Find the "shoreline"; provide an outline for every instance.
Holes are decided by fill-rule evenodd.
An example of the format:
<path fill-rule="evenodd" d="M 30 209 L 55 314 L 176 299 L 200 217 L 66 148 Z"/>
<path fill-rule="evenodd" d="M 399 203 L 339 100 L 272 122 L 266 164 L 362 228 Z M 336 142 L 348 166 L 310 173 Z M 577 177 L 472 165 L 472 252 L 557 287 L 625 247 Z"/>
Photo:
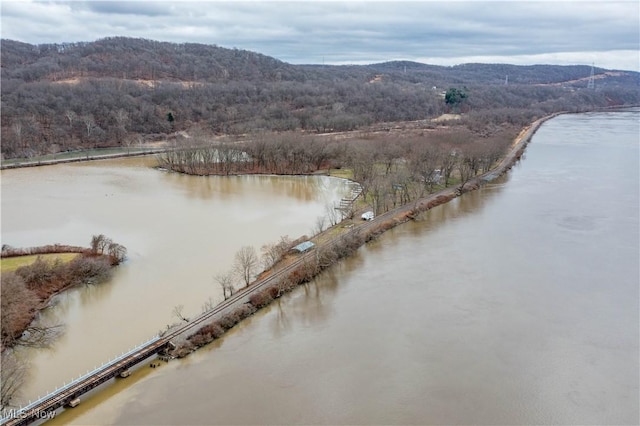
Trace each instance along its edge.
<path fill-rule="evenodd" d="M 314 250 L 299 257 L 302 262 L 294 269 L 278 270 L 279 264 L 267 271 L 286 279 L 287 283 L 283 280 L 264 288 L 256 287 L 257 281 L 237 293 L 245 299 L 234 298 L 234 303 L 229 305 L 219 312 L 215 318 L 206 312 L 190 321 L 200 323 L 199 319 L 206 321 L 200 324 L 206 327 L 211 326 L 210 321 L 218 325 L 221 320 L 225 320 L 224 328 L 209 329 L 208 334 L 215 340 L 242 320 L 250 316 L 259 309 L 248 307 L 254 303 L 261 304 L 260 308 L 268 305 L 272 301 L 301 284 L 308 282 L 324 270 L 336 263 L 341 258 L 349 255 L 367 242 L 376 238 L 387 230 L 413 219 L 418 207 L 425 211 L 431 208 L 449 201 L 466 192 L 473 190 L 507 172 L 521 157 L 532 137 L 544 122 L 561 114 L 557 113 L 537 120 L 522 130 L 514 140 L 507 154 L 494 169 L 471 180 L 464 185 L 465 190 L 460 193 L 456 193 L 456 186 L 450 187 L 420 199 L 418 204 L 412 203 L 390 211 L 380 216 L 373 221 L 360 224 L 368 226 L 367 235 L 362 235 L 362 225 L 349 232 L 353 238 L 350 242 L 350 247 L 330 263 L 323 266 L 321 270 L 314 271 L 309 268 L 311 261 L 317 257 L 319 250 Z M 192 337 L 202 330 L 192 332 L 196 328 L 183 331 L 182 337 L 189 333 L 188 339 Z M 186 356 L 202 345 L 194 345 L 184 354 Z M 261 293 L 263 297 L 249 301 L 249 297 Z M 203 345 L 209 343 L 202 341 Z M 171 333 L 168 329 L 165 333 Z"/>
<path fill-rule="evenodd" d="M 171 150 L 171 148 L 149 148 L 149 150 L 133 152 L 123 152 L 110 154 L 96 155 L 86 155 L 82 152 L 90 152 L 93 150 L 78 151 L 79 156 L 68 158 L 31 161 L 18 161 L 21 159 L 7 159 L 0 162 L 0 170 L 5 170 L 44 166 L 60 164 L 91 161 L 132 157 L 144 156 L 163 153 Z M 622 105 L 603 107 L 597 107 L 581 111 L 566 111 L 553 113 L 549 116 L 542 117 L 540 120 L 546 117 L 553 117 L 563 114 L 577 114 L 593 112 L 609 112 L 622 111 L 631 108 L 639 108 L 640 104 L 633 104 L 629 105 Z M 353 132 L 361 132 L 366 131 L 366 129 L 358 129 Z M 348 132 L 337 132 L 343 134 Z"/>
<path fill-rule="evenodd" d="M 49 333 L 45 327 L 34 326 L 34 322 L 43 310 L 47 309 L 55 296 L 80 285 L 100 283 L 112 273 L 112 269 L 122 261 L 113 254 L 96 251 L 86 247 L 54 244 L 50 245 L 23 248 L 3 247 L 0 258 L 5 260 L 23 257 L 36 257 L 32 262 L 19 266 L 14 270 L 3 272 L 3 283 L 2 305 L 3 313 L 2 338 L 0 342 L 0 353 L 15 346 L 24 345 L 25 333 L 30 334 L 34 332 L 47 340 Z M 52 260 L 41 256 L 71 254 L 75 255 L 72 259 L 64 261 L 60 259 Z M 34 345 L 27 336 L 26 346 Z M 37 344 L 48 344 L 48 342 L 38 340 Z M 50 328 L 53 330 L 61 326 L 57 325 Z"/>
<path fill-rule="evenodd" d="M 0 166 L 0 170 L 5 170 L 54 165 L 59 164 L 82 162 L 111 159 L 145 156 L 166 152 L 169 149 L 163 148 L 159 149 L 152 149 L 148 151 L 138 152 L 126 152 L 109 154 L 85 156 L 80 155 L 76 157 L 57 159 L 19 162 L 18 161 L 7 164 L 1 163 Z M 12 161 L 12 159 L 8 159 L 7 161 Z"/>
<path fill-rule="evenodd" d="M 308 282 L 345 257 L 349 256 L 364 244 L 375 239 L 387 231 L 415 218 L 418 214 L 445 203 L 467 192 L 473 191 L 503 175 L 519 161 L 533 136 L 546 121 L 566 113 L 561 111 L 541 118 L 524 128 L 514 140 L 509 151 L 496 167 L 471 179 L 461 187 L 457 185 L 450 186 L 430 195 L 377 216 L 374 220 L 359 224 L 346 233 L 316 245 L 315 249 L 296 258 L 293 263 L 285 265 L 282 260 L 259 275 L 268 277 L 269 284 L 263 279 L 258 278 L 234 295 L 234 301 L 224 301 L 226 308 L 217 315 L 211 315 L 209 311 L 192 320 L 204 324 L 194 331 L 187 327 L 185 332 L 175 334 L 180 341 L 169 355 L 178 358 L 182 358 L 221 337 L 230 329 L 283 295 L 297 287 Z M 343 227 L 342 222 L 310 238 L 311 241 L 332 232 L 336 227 Z"/>

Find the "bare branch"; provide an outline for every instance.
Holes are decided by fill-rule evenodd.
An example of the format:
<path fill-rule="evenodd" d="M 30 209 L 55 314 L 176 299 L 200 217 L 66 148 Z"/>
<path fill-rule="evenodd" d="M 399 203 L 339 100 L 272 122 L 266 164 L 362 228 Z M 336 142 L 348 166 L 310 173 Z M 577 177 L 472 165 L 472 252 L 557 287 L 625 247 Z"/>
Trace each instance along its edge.
<path fill-rule="evenodd" d="M 182 312 L 184 308 L 184 305 L 176 305 L 173 310 L 172 312 L 174 316 L 175 316 L 180 320 L 185 322 L 189 322 L 189 319 L 183 316 Z"/>
<path fill-rule="evenodd" d="M 223 274 L 219 274 L 214 277 L 214 280 L 222 287 L 224 297 L 225 301 L 228 297 L 232 296 L 235 290 L 233 283 L 234 281 L 233 272 L 228 272 Z"/>
<path fill-rule="evenodd" d="M 235 258 L 234 270 L 241 278 L 244 282 L 247 287 L 252 279 L 258 264 L 258 258 L 255 249 L 250 246 L 244 246 L 236 253 Z"/>
<path fill-rule="evenodd" d="M 27 366 L 25 361 L 17 355 L 14 350 L 6 350 L 2 352 L 0 364 L 0 411 L 12 407 L 12 400 L 17 397 L 27 374 Z"/>
<path fill-rule="evenodd" d="M 26 329 L 20 338 L 14 342 L 14 346 L 41 348 L 50 347 L 55 340 L 64 332 L 64 325 L 59 324 L 43 326 L 45 325 L 36 325 L 32 322 Z"/>

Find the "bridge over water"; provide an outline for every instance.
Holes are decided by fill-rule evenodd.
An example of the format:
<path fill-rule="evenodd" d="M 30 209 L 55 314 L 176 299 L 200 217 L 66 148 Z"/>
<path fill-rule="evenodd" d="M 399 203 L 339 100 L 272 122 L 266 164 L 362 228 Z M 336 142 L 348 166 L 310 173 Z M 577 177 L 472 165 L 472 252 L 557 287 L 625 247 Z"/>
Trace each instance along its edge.
<path fill-rule="evenodd" d="M 126 377 L 130 368 L 166 348 L 170 341 L 166 338 L 156 337 L 144 343 L 106 363 L 100 367 L 76 379 L 20 409 L 8 411 L 0 421 L 2 425 L 24 425 L 39 419 L 47 418 L 47 413 L 51 413 L 63 406 L 76 406 L 79 402 L 79 396 L 115 377 L 119 376 Z"/>
<path fill-rule="evenodd" d="M 25 425 L 43 418 L 47 418 L 47 413 L 51 413 L 64 406 L 74 406 L 79 404 L 79 397 L 85 393 L 110 380 L 117 377 L 128 377 L 129 369 L 172 345 L 171 341 L 181 335 L 195 331 L 204 323 L 235 309 L 238 305 L 249 302 L 250 295 L 271 284 L 282 275 L 293 270 L 302 262 L 308 261 L 315 254 L 310 252 L 299 256 L 293 263 L 276 270 L 271 276 L 259 280 L 250 286 L 238 291 L 229 298 L 180 327 L 169 331 L 163 335 L 151 339 L 78 378 L 33 402 L 24 407 L 2 413 L 0 424 L 10 426 Z"/>
<path fill-rule="evenodd" d="M 66 405 L 77 405 L 80 396 L 111 379 L 119 376 L 126 377 L 130 368 L 156 354 L 171 345 L 171 340 L 187 332 L 195 331 L 198 326 L 217 315 L 221 315 L 241 304 L 248 302 L 251 294 L 269 285 L 283 275 L 293 270 L 302 263 L 311 260 L 317 253 L 312 251 L 300 255 L 294 262 L 277 270 L 271 275 L 239 291 L 228 299 L 184 325 L 161 336 L 155 337 L 113 360 L 20 409 L 10 412 L 0 420 L 0 424 L 9 426 L 24 425 L 40 419 Z M 537 121 L 521 135 L 510 151 L 493 170 L 471 179 L 479 185 L 491 181 L 509 169 L 517 159 L 533 134 L 545 120 L 551 117 L 546 117 Z M 416 201 L 414 205 L 405 205 L 380 215 L 373 220 L 358 225 L 344 235 L 360 232 L 377 225 L 381 221 L 391 218 L 402 211 L 410 211 L 420 204 L 425 204 L 443 195 L 461 195 L 458 189 L 449 187 Z M 361 187 L 353 187 L 351 203 L 361 194 Z M 322 245 L 326 247 L 335 244 L 340 237 L 336 237 Z"/>

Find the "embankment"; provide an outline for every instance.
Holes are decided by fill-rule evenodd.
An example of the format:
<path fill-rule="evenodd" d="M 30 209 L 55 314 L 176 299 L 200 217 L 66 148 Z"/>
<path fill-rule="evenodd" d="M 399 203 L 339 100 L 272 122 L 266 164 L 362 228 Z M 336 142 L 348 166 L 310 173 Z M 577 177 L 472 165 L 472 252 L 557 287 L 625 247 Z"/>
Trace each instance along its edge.
<path fill-rule="evenodd" d="M 298 286 L 308 282 L 341 259 L 350 255 L 367 242 L 376 238 L 388 230 L 415 218 L 417 214 L 450 201 L 463 193 L 477 189 L 484 184 L 493 180 L 510 170 L 520 159 L 532 137 L 544 122 L 560 114 L 558 113 L 539 119 L 523 130 L 514 141 L 510 150 L 494 169 L 472 179 L 461 187 L 449 187 L 411 204 L 402 206 L 381 215 L 371 221 L 365 222 L 340 235 L 328 240 L 315 248 L 317 255 L 296 260 L 293 268 L 276 264 L 268 274 L 276 279 L 268 286 L 255 286 L 255 291 L 250 291 L 255 282 L 249 286 L 249 302 L 238 302 L 228 313 L 212 319 L 196 331 L 187 336 L 185 340 L 178 344 L 172 355 L 176 357 L 182 357 L 218 338 L 241 321 Z M 334 232 L 334 227 L 323 232 L 329 235 Z"/>
<path fill-rule="evenodd" d="M 0 351 L 16 345 L 45 346 L 53 336 L 49 327 L 40 327 L 33 324 L 39 312 L 46 308 L 54 295 L 75 286 L 88 283 L 98 283 L 106 279 L 111 274 L 111 268 L 119 263 L 126 254 L 126 250 L 121 246 L 112 242 L 112 247 L 119 249 L 118 253 L 93 250 L 88 248 L 58 244 L 26 248 L 3 247 L 2 258 L 15 258 L 21 256 L 38 256 L 34 262 L 20 266 L 14 271 L 2 273 L 0 308 L 2 313 Z M 64 262 L 59 259 L 55 261 L 47 261 L 40 255 L 57 254 L 78 253 L 71 261 Z M 123 257 L 115 257 L 114 254 L 118 254 Z"/>
<path fill-rule="evenodd" d="M 132 157 L 143 156 L 161 153 L 166 151 L 166 149 L 153 149 L 140 152 L 126 152 L 110 154 L 96 155 L 80 155 L 68 158 L 64 158 L 44 160 L 30 161 L 31 160 L 23 161 L 3 162 L 0 166 L 0 170 L 43 166 L 67 163 L 83 162 L 88 161 L 123 158 L 126 157 Z"/>

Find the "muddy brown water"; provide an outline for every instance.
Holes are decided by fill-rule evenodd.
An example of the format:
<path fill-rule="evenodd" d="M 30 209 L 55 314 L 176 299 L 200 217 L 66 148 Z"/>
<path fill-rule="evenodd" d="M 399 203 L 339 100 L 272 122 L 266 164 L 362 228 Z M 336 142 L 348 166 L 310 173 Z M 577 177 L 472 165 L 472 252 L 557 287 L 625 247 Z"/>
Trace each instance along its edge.
<path fill-rule="evenodd" d="M 207 299 L 217 303 L 223 299 L 221 289 L 212 277 L 231 269 L 234 253 L 243 246 L 250 245 L 257 249 L 286 235 L 294 239 L 311 233 L 317 217 L 325 215 L 326 208 L 346 194 L 347 181 L 320 176 L 306 177 L 246 176 L 234 177 L 195 177 L 153 170 L 154 159 L 149 157 L 98 161 L 2 171 L 2 243 L 18 247 L 57 243 L 88 246 L 92 235 L 102 233 L 128 248 L 129 260 L 117 268 L 109 281 L 99 285 L 77 288 L 57 296 L 54 307 L 44 312 L 42 322 L 65 324 L 64 334 L 49 350 L 28 350 L 25 355 L 31 359 L 30 376 L 22 392 L 23 401 L 33 400 L 151 337 L 168 324 L 178 321 L 172 313 L 174 306 L 182 305 L 186 317 L 199 313 Z"/>
<path fill-rule="evenodd" d="M 639 115 L 637 111 L 560 116 L 544 124 L 528 148 L 523 161 L 503 179 L 428 212 L 422 220 L 397 227 L 323 275 L 255 315 L 220 340 L 185 359 L 153 369 L 140 368 L 130 382 L 119 381 L 62 414 L 52 423 L 165 425 L 186 424 L 638 424 L 639 258 Z"/>

